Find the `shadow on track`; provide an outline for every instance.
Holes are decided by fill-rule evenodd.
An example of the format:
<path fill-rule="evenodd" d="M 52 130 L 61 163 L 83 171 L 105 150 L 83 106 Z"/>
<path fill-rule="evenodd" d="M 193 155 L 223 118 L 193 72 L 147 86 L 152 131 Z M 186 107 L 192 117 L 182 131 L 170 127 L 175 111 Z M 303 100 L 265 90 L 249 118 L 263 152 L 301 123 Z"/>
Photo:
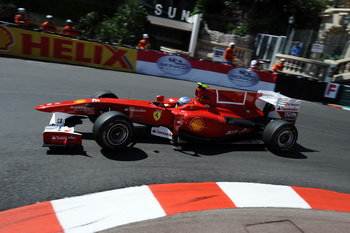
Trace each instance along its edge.
<path fill-rule="evenodd" d="M 230 152 L 247 151 L 265 151 L 270 152 L 266 148 L 264 144 L 207 144 L 183 144 L 174 149 L 174 150 L 184 154 L 196 157 L 207 156 L 213 156 L 221 154 Z M 307 159 L 308 157 L 301 152 L 316 152 L 316 151 L 308 149 L 298 144 L 296 144 L 292 150 L 284 153 L 275 153 L 269 152 L 275 155 L 281 157 L 293 159 Z"/>
<path fill-rule="evenodd" d="M 294 147 L 289 151 L 285 153 L 279 153 L 281 154 L 272 153 L 275 154 L 277 156 L 286 158 L 295 159 L 305 159 L 309 158 L 302 153 L 303 152 L 317 152 L 317 151 L 306 148 L 301 145 L 297 143 L 296 143 Z"/>
<path fill-rule="evenodd" d="M 278 153 L 269 152 L 261 141 L 260 142 L 254 141 L 256 142 L 248 144 L 246 143 L 200 143 L 182 143 L 177 146 L 174 146 L 174 151 L 195 157 L 208 156 L 212 156 L 219 155 L 224 153 L 244 151 L 265 151 L 273 154 L 276 156 L 292 159 L 307 159 L 308 157 L 302 153 L 307 152 L 316 152 L 315 150 L 309 149 L 297 143 L 292 150 L 284 153 Z M 157 137 L 143 133 L 141 126 L 136 133 L 135 138 L 135 143 L 129 147 L 121 151 L 114 152 L 103 149 L 102 148 L 101 152 L 106 158 L 117 161 L 136 161 L 141 160 L 149 158 L 146 152 L 132 146 L 138 143 L 159 144 L 169 144 L 170 146 L 169 140 Z M 80 132 L 85 140 L 94 140 L 92 133 L 84 132 Z M 86 155 L 86 151 L 85 154 L 80 155 Z"/>
<path fill-rule="evenodd" d="M 203 144 L 199 143 L 195 144 L 187 143 L 183 143 L 175 147 L 174 150 L 175 151 L 188 155 L 195 157 L 208 156 L 214 156 L 219 155 L 225 153 L 239 151 L 266 151 L 264 145 L 260 144 L 250 144 L 252 145 L 244 144 L 241 145 L 237 144 L 234 145 L 230 144 Z"/>
<path fill-rule="evenodd" d="M 82 146 L 78 146 L 80 147 L 73 147 L 69 148 L 65 147 L 55 147 L 49 148 L 48 152 L 47 150 L 47 155 L 69 155 L 73 156 L 76 155 L 80 155 L 92 158 L 92 156 L 89 156 L 85 150 L 84 152 L 84 147 Z"/>
<path fill-rule="evenodd" d="M 132 161 L 137 161 L 147 159 L 148 157 L 147 153 L 140 149 L 132 147 L 129 147 L 125 149 L 120 151 L 110 151 L 103 149 L 101 151 L 102 154 L 107 158 L 111 160 L 118 161 L 127 161 L 125 162 Z"/>

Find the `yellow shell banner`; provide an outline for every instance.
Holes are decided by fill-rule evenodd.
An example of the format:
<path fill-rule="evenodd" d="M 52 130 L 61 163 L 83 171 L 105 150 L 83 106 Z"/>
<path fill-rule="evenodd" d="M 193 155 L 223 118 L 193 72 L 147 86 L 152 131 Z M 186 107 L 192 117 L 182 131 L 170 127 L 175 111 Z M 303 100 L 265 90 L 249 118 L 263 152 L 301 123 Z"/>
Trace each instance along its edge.
<path fill-rule="evenodd" d="M 135 72 L 136 68 L 137 50 L 135 49 L 117 46 L 96 42 L 89 41 L 62 36 L 58 34 L 54 34 L 37 31 L 29 30 L 8 26 L 0 25 L 0 54 L 29 58 L 75 64 L 124 71 L 131 72 Z"/>

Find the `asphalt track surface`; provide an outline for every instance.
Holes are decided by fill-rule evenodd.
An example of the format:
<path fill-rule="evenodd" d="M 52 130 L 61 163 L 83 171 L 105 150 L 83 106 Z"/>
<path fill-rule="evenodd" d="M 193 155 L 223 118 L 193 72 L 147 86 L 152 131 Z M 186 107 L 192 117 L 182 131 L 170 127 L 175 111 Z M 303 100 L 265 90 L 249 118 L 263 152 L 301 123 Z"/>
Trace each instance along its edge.
<path fill-rule="evenodd" d="M 1 122 L 0 141 L 0 211 L 46 201 L 117 189 L 142 185 L 177 183 L 206 182 L 249 182 L 315 188 L 350 194 L 350 145 L 349 141 L 350 131 L 350 111 L 330 107 L 303 101 L 298 120 L 296 125 L 299 131 L 298 143 L 292 152 L 282 155 L 275 155 L 265 149 L 263 145 L 238 144 L 230 145 L 185 145 L 181 148 L 175 148 L 166 141 L 151 137 L 140 137 L 134 147 L 118 153 L 112 153 L 102 150 L 92 139 L 91 132 L 92 124 L 85 119 L 83 125 L 77 125 L 76 130 L 84 134 L 84 151 L 79 153 L 71 152 L 53 153 L 42 147 L 42 133 L 44 126 L 50 121 L 50 114 L 34 111 L 35 106 L 43 103 L 86 98 L 96 91 L 107 89 L 117 94 L 120 98 L 133 99 L 155 100 L 156 95 L 162 94 L 168 97 L 188 96 L 193 97 L 196 85 L 189 82 L 122 72 L 110 71 L 84 67 L 0 57 L 0 118 Z"/>

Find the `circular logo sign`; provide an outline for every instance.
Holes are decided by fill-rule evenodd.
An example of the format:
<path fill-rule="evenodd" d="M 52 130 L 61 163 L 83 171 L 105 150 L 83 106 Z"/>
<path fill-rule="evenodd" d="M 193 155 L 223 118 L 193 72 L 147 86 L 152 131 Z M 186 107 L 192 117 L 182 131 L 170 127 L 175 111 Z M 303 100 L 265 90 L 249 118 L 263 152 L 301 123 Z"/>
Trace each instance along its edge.
<path fill-rule="evenodd" d="M 259 81 L 259 77 L 257 73 L 251 70 L 246 69 L 242 68 L 236 68 L 231 70 L 227 73 L 229 80 L 238 86 L 246 87 L 250 87 L 256 85 Z"/>
<path fill-rule="evenodd" d="M 204 127 L 204 122 L 202 118 L 197 117 L 193 119 L 192 119 L 189 125 L 190 125 L 191 130 L 196 131 L 201 131 Z"/>
<path fill-rule="evenodd" d="M 160 57 L 157 61 L 157 65 L 159 69 L 165 73 L 178 76 L 179 75 L 183 75 L 187 73 L 191 70 L 192 67 L 190 62 L 187 60 L 181 57 L 177 56 L 173 56 L 169 55 L 171 56 L 166 56 Z"/>

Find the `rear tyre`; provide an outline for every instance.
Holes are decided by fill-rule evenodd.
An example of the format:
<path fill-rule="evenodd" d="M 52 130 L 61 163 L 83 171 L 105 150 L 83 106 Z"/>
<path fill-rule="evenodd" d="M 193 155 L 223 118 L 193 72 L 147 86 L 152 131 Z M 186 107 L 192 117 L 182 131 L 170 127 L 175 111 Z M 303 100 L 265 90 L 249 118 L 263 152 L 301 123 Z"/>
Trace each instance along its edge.
<path fill-rule="evenodd" d="M 98 117 L 93 127 L 93 135 L 97 144 L 101 146 L 104 149 L 114 151 L 120 150 L 125 148 L 132 143 L 134 135 L 134 130 L 132 122 L 128 118 L 127 116 L 122 113 L 114 111 L 110 111 L 104 113 Z"/>
<path fill-rule="evenodd" d="M 116 95 L 112 92 L 107 90 L 102 90 L 98 91 L 91 95 L 90 98 L 114 98 L 118 99 L 118 96 Z M 93 115 L 89 115 L 88 117 L 91 122 L 94 123 L 99 116 Z"/>
<path fill-rule="evenodd" d="M 282 120 L 273 120 L 266 126 L 263 132 L 262 139 L 266 146 L 270 151 L 278 153 L 282 153 L 287 151 L 291 149 L 295 144 L 297 140 L 298 136 L 298 132 L 295 126 L 292 124 L 286 121 Z"/>

